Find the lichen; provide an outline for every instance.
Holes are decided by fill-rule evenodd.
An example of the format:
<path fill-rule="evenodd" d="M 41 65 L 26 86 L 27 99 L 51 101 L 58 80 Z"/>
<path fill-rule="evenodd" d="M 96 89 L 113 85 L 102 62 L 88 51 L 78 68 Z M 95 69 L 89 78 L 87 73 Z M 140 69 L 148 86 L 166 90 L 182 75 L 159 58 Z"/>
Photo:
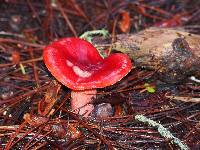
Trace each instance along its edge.
<path fill-rule="evenodd" d="M 137 115 L 136 114 L 135 119 L 144 123 L 146 123 L 151 126 L 157 128 L 157 130 L 160 134 L 162 136 L 171 140 L 172 145 L 173 143 L 178 145 L 179 146 L 181 150 L 189 150 L 189 147 L 179 139 L 176 137 L 168 130 L 160 124 L 142 115 Z"/>
<path fill-rule="evenodd" d="M 84 32 L 80 37 L 81 38 L 86 40 L 91 43 L 92 43 L 92 39 L 94 35 L 102 35 L 105 39 L 106 35 L 107 37 L 109 33 L 107 30 L 103 29 L 99 30 L 96 30 Z"/>

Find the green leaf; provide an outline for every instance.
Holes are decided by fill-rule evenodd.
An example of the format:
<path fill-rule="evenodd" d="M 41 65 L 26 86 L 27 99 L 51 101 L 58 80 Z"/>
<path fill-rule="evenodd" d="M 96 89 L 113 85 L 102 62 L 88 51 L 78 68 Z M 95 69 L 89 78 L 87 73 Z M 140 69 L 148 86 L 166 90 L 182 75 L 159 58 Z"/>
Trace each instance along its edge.
<path fill-rule="evenodd" d="M 155 91 L 156 91 L 154 87 L 149 85 L 148 83 L 145 83 L 144 86 L 146 90 L 150 93 L 155 93 Z"/>

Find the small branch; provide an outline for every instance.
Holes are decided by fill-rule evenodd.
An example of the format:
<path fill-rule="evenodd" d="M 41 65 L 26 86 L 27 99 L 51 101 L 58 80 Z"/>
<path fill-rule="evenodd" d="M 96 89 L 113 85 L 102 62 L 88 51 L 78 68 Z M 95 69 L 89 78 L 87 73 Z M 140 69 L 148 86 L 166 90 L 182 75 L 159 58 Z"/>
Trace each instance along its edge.
<path fill-rule="evenodd" d="M 150 119 L 149 119 L 142 115 L 137 115 L 136 114 L 135 119 L 144 123 L 146 123 L 151 126 L 154 127 L 156 127 L 158 131 L 161 135 L 162 136 L 166 138 L 171 140 L 171 143 L 173 143 L 177 144 L 180 148 L 182 150 L 189 150 L 188 146 L 179 139 L 172 135 L 170 131 L 169 131 L 162 125 Z"/>
<path fill-rule="evenodd" d="M 17 44 L 27 45 L 25 46 L 35 47 L 43 49 L 45 46 L 40 44 L 30 43 L 26 42 L 13 39 L 7 38 L 0 38 L 0 43 L 10 43 L 8 42 L 12 43 Z"/>
<path fill-rule="evenodd" d="M 43 57 L 38 57 L 40 58 L 36 58 L 23 61 L 20 61 L 19 64 L 30 63 L 38 61 L 42 61 L 43 59 Z M 17 65 L 13 63 L 8 63 L 6 64 L 0 64 L 0 68 L 3 67 L 12 66 L 13 65 Z"/>
<path fill-rule="evenodd" d="M 190 97 L 176 96 L 165 96 L 168 98 L 181 101 L 186 102 L 190 102 L 199 103 L 200 102 L 200 98 Z"/>
<path fill-rule="evenodd" d="M 77 34 L 75 29 L 72 24 L 67 15 L 64 11 L 64 10 L 60 1 L 57 1 L 58 7 L 61 13 L 64 18 L 64 19 L 72 32 L 73 33 L 76 38 L 77 36 Z"/>

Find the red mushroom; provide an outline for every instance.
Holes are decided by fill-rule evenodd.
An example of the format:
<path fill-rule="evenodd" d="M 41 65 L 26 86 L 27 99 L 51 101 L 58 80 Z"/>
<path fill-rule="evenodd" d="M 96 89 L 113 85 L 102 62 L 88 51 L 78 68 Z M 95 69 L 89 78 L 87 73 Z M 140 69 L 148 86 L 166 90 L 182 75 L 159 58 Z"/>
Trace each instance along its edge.
<path fill-rule="evenodd" d="M 48 69 L 55 78 L 64 85 L 71 89 L 72 89 L 71 98 L 71 108 L 77 113 L 81 115 L 88 116 L 92 110 L 94 106 L 92 104 L 88 104 L 92 101 L 92 97 L 95 97 L 96 93 L 96 88 L 102 88 L 113 84 L 120 80 L 131 70 L 132 66 L 131 60 L 129 59 L 127 55 L 119 53 L 113 54 L 104 59 L 101 57 L 95 47 L 90 43 L 86 41 L 79 38 L 64 38 L 54 42 L 48 46 L 44 49 L 44 53 L 43 55 L 45 64 Z"/>

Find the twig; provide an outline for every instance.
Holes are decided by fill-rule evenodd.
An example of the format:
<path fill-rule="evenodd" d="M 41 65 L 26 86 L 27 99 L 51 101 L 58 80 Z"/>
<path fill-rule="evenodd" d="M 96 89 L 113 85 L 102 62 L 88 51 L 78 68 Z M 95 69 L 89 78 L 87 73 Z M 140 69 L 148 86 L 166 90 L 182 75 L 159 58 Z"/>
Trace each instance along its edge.
<path fill-rule="evenodd" d="M 76 31 L 68 17 L 66 13 L 65 13 L 61 3 L 59 0 L 57 0 L 57 4 L 60 11 L 65 20 L 73 34 L 74 34 L 75 37 L 77 37 L 77 35 Z"/>
<path fill-rule="evenodd" d="M 168 98 L 181 101 L 185 102 L 189 102 L 200 103 L 200 98 L 191 97 L 177 96 L 165 96 Z"/>
<path fill-rule="evenodd" d="M 110 150 L 114 150 L 114 147 L 110 145 L 112 144 L 108 141 L 109 140 L 103 139 L 105 138 L 100 135 L 99 134 L 99 133 L 92 129 L 85 121 L 81 120 L 78 116 L 66 109 L 62 107 L 61 106 L 61 110 L 62 110 L 68 113 L 81 124 L 91 132 L 104 143 L 107 145 Z"/>
<path fill-rule="evenodd" d="M 0 38 L 0 43 L 11 43 L 20 44 L 32 47 L 35 47 L 43 49 L 45 46 L 40 44 L 33 43 L 29 43 L 24 41 L 14 40 L 16 39 L 4 38 Z"/>
<path fill-rule="evenodd" d="M 172 135 L 170 131 L 169 131 L 164 127 L 160 124 L 150 119 L 149 119 L 142 115 L 137 115 L 136 114 L 135 119 L 144 123 L 146 123 L 151 126 L 154 127 L 156 127 L 158 131 L 162 136 L 166 138 L 171 139 L 171 142 L 177 144 L 180 148 L 182 150 L 189 150 L 188 146 L 179 139 Z"/>
<path fill-rule="evenodd" d="M 194 81 L 198 83 L 200 83 L 200 80 L 195 77 L 196 76 L 192 76 L 191 75 L 190 80 Z"/>
<path fill-rule="evenodd" d="M 26 63 L 30 63 L 38 61 L 42 61 L 43 59 L 43 57 L 38 57 L 40 58 L 36 58 L 23 61 L 20 61 L 19 64 L 21 63 L 22 64 Z M 13 63 L 8 63 L 6 64 L 0 64 L 0 68 L 3 67 L 12 66 L 13 65 L 17 65 Z"/>
<path fill-rule="evenodd" d="M 38 73 L 36 66 L 35 61 L 33 61 L 32 64 L 34 75 L 34 77 L 37 87 L 41 86 L 40 85 L 40 83 Z M 35 59 L 34 56 L 33 50 L 31 47 L 29 50 L 30 55 L 32 60 Z"/>

